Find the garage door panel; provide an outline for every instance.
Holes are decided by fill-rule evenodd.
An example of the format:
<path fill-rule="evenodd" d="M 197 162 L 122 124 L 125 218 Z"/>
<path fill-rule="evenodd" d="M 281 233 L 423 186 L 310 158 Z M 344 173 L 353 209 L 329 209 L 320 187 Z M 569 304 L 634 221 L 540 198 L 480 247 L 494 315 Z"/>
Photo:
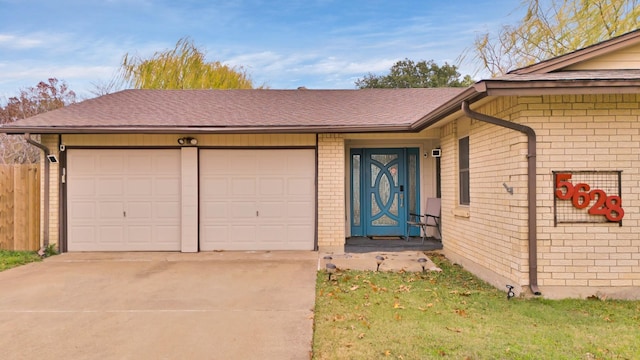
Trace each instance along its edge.
<path fill-rule="evenodd" d="M 255 221 L 256 216 L 257 206 L 254 201 L 232 201 L 234 202 L 229 202 L 227 206 L 230 210 L 228 214 L 232 216 L 227 218 L 228 217 L 219 218 L 218 221 Z M 213 219 L 214 223 L 217 220 Z"/>
<path fill-rule="evenodd" d="M 73 204 L 68 207 L 68 212 L 69 216 L 78 219 L 78 220 L 87 219 L 91 220 L 95 218 L 96 210 L 96 204 L 93 202 L 80 202 L 80 201 Z"/>
<path fill-rule="evenodd" d="M 229 232 L 229 226 L 225 224 L 221 224 L 219 225 L 209 225 L 201 228 L 200 235 L 201 242 L 200 249 L 205 251 L 212 250 L 216 250 L 221 248 L 219 244 L 223 242 L 221 239 L 228 239 L 230 235 Z M 206 239 L 206 241 L 202 241 L 202 239 Z"/>
<path fill-rule="evenodd" d="M 315 151 L 298 149 L 274 150 L 201 150 L 199 155 L 200 163 L 200 250 L 285 250 L 290 249 L 313 250 L 315 233 Z M 298 226 L 294 230 L 290 229 L 291 224 Z"/>
<path fill-rule="evenodd" d="M 240 153 L 236 153 L 227 158 L 227 162 L 225 168 L 219 168 L 215 169 L 217 173 L 228 175 L 226 174 L 239 175 L 249 175 L 253 176 L 255 173 L 255 169 L 259 164 L 259 162 L 255 155 L 251 153 L 253 151 L 243 151 Z M 229 150 L 226 154 L 231 154 L 234 150 Z"/>
<path fill-rule="evenodd" d="M 168 244 L 175 244 L 175 238 L 180 238 L 181 229 L 179 225 L 174 225 L 172 226 L 154 226 L 152 235 L 155 242 L 159 243 Z"/>
<path fill-rule="evenodd" d="M 174 222 L 179 222 L 180 217 L 181 213 L 180 208 L 180 202 L 169 202 L 157 201 L 153 203 L 154 219 L 170 220 Z"/>
<path fill-rule="evenodd" d="M 118 224 L 116 225 L 103 225 L 98 228 L 98 242 L 103 243 L 114 243 L 121 244 L 124 240 L 124 231 L 123 227 Z"/>
<path fill-rule="evenodd" d="M 97 232 L 95 226 L 92 225 L 88 226 L 84 226 L 80 225 L 73 228 L 69 230 L 68 233 L 69 238 L 73 238 L 76 239 L 75 243 L 78 244 L 87 244 L 87 243 L 91 244 L 96 238 Z"/>
<path fill-rule="evenodd" d="M 153 231 L 151 226 L 147 225 L 148 226 L 127 226 L 127 237 L 130 243 L 149 243 L 151 240 Z"/>
<path fill-rule="evenodd" d="M 82 177 L 78 177 L 75 181 L 74 190 L 77 197 L 86 196 L 93 196 L 96 192 L 96 188 L 95 179 L 91 178 Z"/>
<path fill-rule="evenodd" d="M 254 240 L 258 233 L 257 226 L 255 224 L 238 225 L 230 227 L 228 234 L 229 238 L 232 243 L 240 243 L 253 244 Z M 219 238 L 220 241 L 224 241 L 227 239 Z M 262 231 L 262 229 L 259 230 Z"/>
<path fill-rule="evenodd" d="M 315 192 L 314 181 L 313 179 L 305 178 L 294 177 L 289 179 L 287 183 L 287 194 L 296 196 L 299 195 L 313 195 Z"/>
<path fill-rule="evenodd" d="M 180 218 L 181 210 L 181 155 L 179 150 L 162 150 L 116 149 L 112 150 L 98 149 L 91 150 L 68 149 L 67 161 L 68 247 L 69 251 L 137 251 L 180 250 L 181 244 Z"/>
<path fill-rule="evenodd" d="M 144 178 L 130 178 L 127 182 L 126 195 L 131 196 L 139 196 L 146 197 L 150 196 L 153 192 L 153 179 L 150 177 L 146 177 Z"/>
<path fill-rule="evenodd" d="M 274 202 L 270 202 L 262 201 L 260 204 L 259 218 L 258 220 L 262 222 L 266 219 L 283 219 L 283 213 L 287 212 L 288 206 L 287 202 L 283 201 Z"/>
<path fill-rule="evenodd" d="M 101 201 L 96 203 L 98 210 L 97 217 L 103 221 L 111 219 L 116 219 L 120 222 L 124 216 L 124 210 L 122 202 L 117 202 Z"/>
<path fill-rule="evenodd" d="M 256 195 L 256 178 L 238 177 L 234 177 L 230 179 L 231 185 L 231 191 L 230 195 L 237 197 L 252 197 Z"/>
<path fill-rule="evenodd" d="M 124 188 L 125 190 L 124 180 L 120 178 L 99 178 L 96 182 L 97 186 L 95 190 L 95 195 L 107 197 L 112 196 L 120 196 L 124 195 Z"/>
<path fill-rule="evenodd" d="M 278 175 L 284 173 L 289 173 L 289 168 L 287 165 L 287 160 L 283 161 L 283 157 L 272 156 L 266 153 L 262 153 L 264 154 L 259 154 L 260 161 L 258 162 L 257 171 L 259 174 L 266 175 Z"/>
<path fill-rule="evenodd" d="M 201 177 L 200 184 L 200 193 L 201 197 L 208 199 L 215 198 L 216 196 L 225 195 L 229 194 L 228 178 L 210 177 Z"/>
<path fill-rule="evenodd" d="M 289 202 L 287 209 L 287 217 L 292 221 L 299 219 L 306 221 L 310 218 L 314 216 L 314 210 L 312 204 L 307 202 Z"/>
<path fill-rule="evenodd" d="M 258 191 L 259 196 L 283 196 L 285 193 L 285 179 L 279 178 L 261 178 L 259 181 L 259 193 Z"/>
<path fill-rule="evenodd" d="M 125 162 L 125 157 L 119 154 L 112 155 L 104 153 L 102 154 L 97 154 L 96 158 L 97 160 L 97 169 L 93 170 L 99 171 L 103 173 L 116 174 L 122 174 L 126 173 L 124 164 Z"/>
<path fill-rule="evenodd" d="M 306 225 L 298 225 L 290 224 L 287 228 L 287 232 L 288 236 L 287 236 L 290 242 L 300 242 L 304 243 L 309 241 L 313 241 L 313 238 L 309 235 L 313 233 L 313 227 Z"/>
<path fill-rule="evenodd" d="M 172 197 L 172 198 L 181 194 L 181 183 L 180 179 L 174 177 L 170 178 L 159 177 L 159 178 L 154 179 L 153 186 L 155 196 L 161 196 Z"/>
<path fill-rule="evenodd" d="M 224 219 L 229 212 L 228 207 L 228 202 L 218 202 L 208 201 L 203 203 L 203 204 L 200 208 L 200 213 L 202 218 L 207 219 Z"/>
<path fill-rule="evenodd" d="M 282 234 L 286 231 L 286 225 L 264 225 L 260 227 L 260 231 L 257 235 L 257 241 L 261 243 L 265 242 L 276 243 L 283 243 L 283 238 Z"/>
<path fill-rule="evenodd" d="M 146 153 L 148 154 L 136 155 L 131 155 L 126 158 L 126 169 L 127 173 L 134 175 L 138 175 L 142 174 L 147 175 L 151 173 L 159 173 L 153 164 L 154 158 L 152 154 Z"/>
<path fill-rule="evenodd" d="M 153 215 L 154 207 L 152 201 L 129 201 L 126 206 L 126 216 L 127 220 L 146 220 L 153 219 Z"/>

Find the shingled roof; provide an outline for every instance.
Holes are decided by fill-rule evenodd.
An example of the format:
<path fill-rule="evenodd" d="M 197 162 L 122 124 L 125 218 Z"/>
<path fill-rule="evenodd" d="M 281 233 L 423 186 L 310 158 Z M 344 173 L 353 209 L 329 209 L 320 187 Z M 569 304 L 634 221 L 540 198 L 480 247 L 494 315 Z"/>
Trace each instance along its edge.
<path fill-rule="evenodd" d="M 461 88 L 421 88 L 417 89 L 310 90 L 127 90 L 85 101 L 3 126 L 0 131 L 11 133 L 30 132 L 34 133 L 119 132 L 162 132 L 189 131 L 196 132 L 241 131 L 284 131 L 295 132 L 336 131 L 389 131 L 410 130 L 410 126 L 448 100 L 465 90 Z"/>

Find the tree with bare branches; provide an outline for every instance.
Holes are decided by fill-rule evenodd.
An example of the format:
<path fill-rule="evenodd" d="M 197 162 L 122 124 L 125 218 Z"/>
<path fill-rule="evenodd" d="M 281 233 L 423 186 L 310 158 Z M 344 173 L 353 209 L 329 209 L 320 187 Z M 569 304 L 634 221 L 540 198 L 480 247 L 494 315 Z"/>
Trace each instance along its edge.
<path fill-rule="evenodd" d="M 494 77 L 512 70 L 568 53 L 631 31 L 640 28 L 640 0 L 523 0 L 520 6 L 526 9 L 524 17 L 516 25 L 506 25 L 496 34 L 485 33 L 476 38 L 473 47 L 470 51 L 481 64 L 481 70 L 488 70 Z"/>
<path fill-rule="evenodd" d="M 21 90 L 18 96 L 8 98 L 5 105 L 0 104 L 0 124 L 8 123 L 27 118 L 48 111 L 63 107 L 76 102 L 76 93 L 69 89 L 66 83 L 55 78 L 51 78 L 46 81 L 39 82 L 36 86 Z M 0 133 L 0 163 L 34 163 L 38 161 L 40 151 L 32 146 L 27 144 L 21 136 Z"/>

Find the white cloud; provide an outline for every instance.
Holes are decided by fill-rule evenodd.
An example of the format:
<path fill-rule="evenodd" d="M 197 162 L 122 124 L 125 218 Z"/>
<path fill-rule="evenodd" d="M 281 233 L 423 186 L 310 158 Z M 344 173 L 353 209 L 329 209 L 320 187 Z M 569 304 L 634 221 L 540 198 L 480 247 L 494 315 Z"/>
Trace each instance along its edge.
<path fill-rule="evenodd" d="M 21 36 L 9 34 L 0 34 L 0 45 L 7 48 L 12 49 L 28 49 L 40 47 L 43 43 L 43 40 L 35 37 L 27 36 Z"/>

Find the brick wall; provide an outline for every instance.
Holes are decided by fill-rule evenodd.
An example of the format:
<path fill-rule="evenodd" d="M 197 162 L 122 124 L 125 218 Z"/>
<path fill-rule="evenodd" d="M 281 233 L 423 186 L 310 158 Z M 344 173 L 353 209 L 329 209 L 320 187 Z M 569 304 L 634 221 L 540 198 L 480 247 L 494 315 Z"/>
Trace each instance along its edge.
<path fill-rule="evenodd" d="M 319 247 L 328 246 L 343 246 L 345 239 L 345 148 L 343 135 L 339 134 L 318 134 L 318 141 L 318 243 Z"/>
<path fill-rule="evenodd" d="M 626 287 L 640 286 L 640 238 L 637 234 L 640 215 L 640 95 L 573 95 L 564 96 L 502 97 L 475 109 L 479 112 L 530 126 L 536 131 L 538 144 L 537 164 L 538 228 L 538 278 L 543 294 L 550 296 L 588 296 L 600 291 L 616 294 Z M 468 119 L 462 117 L 441 129 L 443 153 L 442 163 L 444 246 L 453 259 L 481 274 L 484 279 L 500 287 L 509 282 L 522 287 L 528 285 L 526 137 L 518 132 L 471 120 L 470 141 L 471 205 L 467 208 L 458 206 L 457 155 L 458 125 Z M 554 186 L 552 174 L 553 170 L 622 170 L 622 190 L 625 215 L 622 228 L 614 223 L 582 224 L 554 224 Z M 514 195 L 507 194 L 502 183 L 514 188 Z"/>
<path fill-rule="evenodd" d="M 59 208 L 60 204 L 59 197 L 59 163 L 50 163 L 50 170 L 49 209 L 49 244 L 59 244 Z M 41 143 L 49 148 L 50 152 L 55 155 L 60 159 L 58 139 L 57 135 L 41 135 Z M 49 161 L 44 157 L 41 162 L 42 180 L 43 180 L 41 188 L 41 210 L 44 215 L 44 177 L 44 161 Z M 43 221 L 45 216 L 41 216 L 41 243 L 43 243 L 44 239 L 43 233 L 44 229 Z"/>
<path fill-rule="evenodd" d="M 640 95 L 574 95 L 570 96 L 547 96 L 520 98 L 524 107 L 520 114 L 521 119 L 537 129 L 540 152 L 538 159 L 539 207 L 544 211 L 539 216 L 539 277 L 541 285 L 567 287 L 640 287 L 640 238 L 638 231 L 640 212 Z M 553 224 L 553 170 L 622 170 L 622 196 L 625 213 L 622 228 L 615 223 L 583 224 Z"/>
<path fill-rule="evenodd" d="M 505 284 L 520 285 L 528 284 L 527 221 L 527 165 L 526 161 L 527 149 L 526 136 L 518 132 L 461 117 L 456 121 L 441 128 L 442 166 L 443 247 L 448 256 L 494 285 L 503 288 Z M 470 152 L 470 206 L 459 206 L 458 169 L 458 139 L 469 134 Z M 497 117 L 499 109 L 501 118 L 508 119 L 517 108 L 514 103 L 503 99 L 476 110 Z M 464 122 L 470 123 L 468 132 L 459 130 Z M 513 196 L 507 192 L 503 184 L 514 188 Z"/>

